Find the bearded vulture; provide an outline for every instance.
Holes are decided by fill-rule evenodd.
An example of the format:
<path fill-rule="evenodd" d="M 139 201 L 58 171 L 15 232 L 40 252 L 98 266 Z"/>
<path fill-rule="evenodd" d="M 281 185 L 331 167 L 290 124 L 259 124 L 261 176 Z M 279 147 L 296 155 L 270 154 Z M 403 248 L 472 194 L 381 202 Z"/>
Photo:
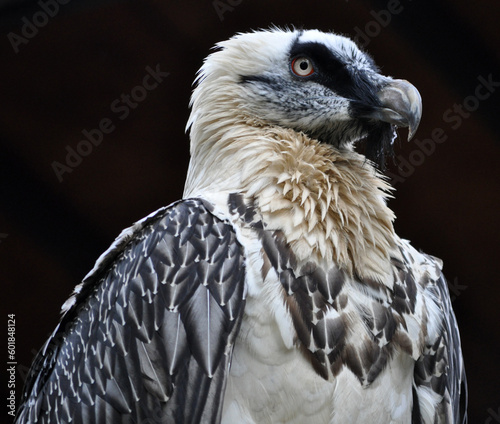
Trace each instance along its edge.
<path fill-rule="evenodd" d="M 34 361 L 18 411 L 17 423 L 356 423 L 465 423 L 466 384 L 459 334 L 440 260 L 420 252 L 394 233 L 392 212 L 385 203 L 392 189 L 381 173 L 386 155 L 390 154 L 397 127 L 408 127 L 411 139 L 421 119 L 421 98 L 411 83 L 382 75 L 371 58 L 346 37 L 314 30 L 273 29 L 237 35 L 219 44 L 200 69 L 192 97 L 189 123 L 191 157 L 183 199 L 155 212 L 123 231 L 63 306 L 63 319 Z"/>

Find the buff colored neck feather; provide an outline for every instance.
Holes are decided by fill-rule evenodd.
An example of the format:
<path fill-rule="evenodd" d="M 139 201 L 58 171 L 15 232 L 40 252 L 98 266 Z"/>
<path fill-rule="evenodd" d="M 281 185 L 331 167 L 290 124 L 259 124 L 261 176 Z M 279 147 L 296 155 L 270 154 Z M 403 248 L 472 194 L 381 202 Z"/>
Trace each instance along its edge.
<path fill-rule="evenodd" d="M 191 157 L 184 197 L 195 196 L 203 197 L 208 194 L 238 192 L 250 199 L 254 199 L 269 229 L 283 231 L 297 258 L 306 261 L 312 258 L 319 262 L 335 262 L 351 274 L 391 285 L 392 277 L 390 257 L 398 257 L 392 223 L 394 215 L 385 203 L 390 187 L 361 155 L 347 150 L 341 151 L 289 129 L 267 126 L 241 116 L 226 121 L 213 109 L 211 113 L 196 116 L 191 127 Z"/>

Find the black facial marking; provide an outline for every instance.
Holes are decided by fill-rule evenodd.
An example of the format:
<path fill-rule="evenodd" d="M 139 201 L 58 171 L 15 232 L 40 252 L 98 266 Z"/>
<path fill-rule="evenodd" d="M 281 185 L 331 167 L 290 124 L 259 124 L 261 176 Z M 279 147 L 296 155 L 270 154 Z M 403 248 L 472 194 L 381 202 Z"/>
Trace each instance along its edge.
<path fill-rule="evenodd" d="M 385 170 L 385 165 L 387 158 L 394 158 L 393 140 L 395 139 L 395 128 L 392 124 L 384 122 L 363 120 L 363 124 L 367 135 L 363 140 L 361 149 L 365 157 L 377 164 L 378 164 L 381 170 Z"/>
<path fill-rule="evenodd" d="M 290 51 L 290 59 L 302 56 L 305 56 L 312 60 L 315 70 L 311 76 L 305 78 L 323 85 L 341 96 L 352 100 L 356 100 L 354 107 L 367 107 L 370 105 L 379 105 L 379 101 L 376 95 L 377 88 L 373 86 L 362 72 L 354 72 L 346 66 L 345 59 L 338 56 L 322 43 L 312 42 L 304 42 L 296 41 Z"/>
<path fill-rule="evenodd" d="M 305 77 L 294 77 L 298 80 L 312 81 L 322 85 L 338 95 L 350 100 L 350 113 L 353 118 L 359 117 L 358 124 L 362 133 L 367 134 L 363 141 L 365 157 L 378 164 L 380 168 L 384 171 L 386 158 L 393 155 L 392 145 L 394 137 L 394 128 L 391 124 L 360 118 L 366 116 L 381 104 L 376 94 L 380 88 L 370 81 L 366 72 L 352 68 L 350 70 L 347 62 L 349 57 L 342 57 L 336 54 L 323 44 L 316 42 L 301 42 L 296 40 L 290 51 L 290 62 L 297 57 L 304 56 L 309 58 L 313 63 L 315 71 L 312 75 Z M 375 72 L 379 72 L 371 58 L 365 54 L 368 65 Z M 321 135 L 313 134 L 321 139 Z"/>
<path fill-rule="evenodd" d="M 243 75 L 241 76 L 240 77 L 240 82 L 244 84 L 244 83 L 259 82 L 271 85 L 275 82 L 274 81 L 273 79 L 269 77 L 261 75 Z"/>

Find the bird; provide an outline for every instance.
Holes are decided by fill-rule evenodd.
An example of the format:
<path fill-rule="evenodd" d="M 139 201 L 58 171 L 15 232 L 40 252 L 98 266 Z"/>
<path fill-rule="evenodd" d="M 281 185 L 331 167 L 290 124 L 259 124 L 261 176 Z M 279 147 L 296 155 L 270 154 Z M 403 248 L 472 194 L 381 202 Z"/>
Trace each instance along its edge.
<path fill-rule="evenodd" d="M 387 204 L 393 192 L 383 167 L 393 153 L 398 128 L 408 128 L 408 140 L 414 136 L 422 116 L 422 98 L 410 82 L 383 75 L 371 57 L 346 36 L 315 30 L 273 27 L 239 34 L 217 44 L 199 69 L 190 103 L 191 112 L 186 128 L 190 138 L 190 160 L 182 199 L 156 211 L 124 230 L 102 255 L 62 307 L 61 321 L 35 358 L 20 401 L 16 423 L 368 423 L 466 423 L 467 386 L 459 333 L 440 259 L 420 251 L 394 232 L 395 216 Z"/>

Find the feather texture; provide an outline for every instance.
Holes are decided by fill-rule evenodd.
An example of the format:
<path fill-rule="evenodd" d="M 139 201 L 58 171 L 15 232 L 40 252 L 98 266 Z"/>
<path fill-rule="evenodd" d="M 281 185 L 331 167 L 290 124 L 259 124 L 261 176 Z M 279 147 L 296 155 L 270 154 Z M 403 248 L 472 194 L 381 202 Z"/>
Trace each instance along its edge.
<path fill-rule="evenodd" d="M 173 420 L 180 422 L 216 421 L 221 412 L 219 394 L 224 388 L 226 374 L 244 303 L 244 286 L 245 266 L 241 248 L 230 225 L 214 217 L 206 204 L 199 200 L 186 200 L 160 210 L 124 233 L 98 262 L 98 266 L 87 276 L 58 327 L 36 359 L 29 376 L 17 422 L 54 423 L 58 422 L 91 423 L 139 422 L 149 419 Z"/>

